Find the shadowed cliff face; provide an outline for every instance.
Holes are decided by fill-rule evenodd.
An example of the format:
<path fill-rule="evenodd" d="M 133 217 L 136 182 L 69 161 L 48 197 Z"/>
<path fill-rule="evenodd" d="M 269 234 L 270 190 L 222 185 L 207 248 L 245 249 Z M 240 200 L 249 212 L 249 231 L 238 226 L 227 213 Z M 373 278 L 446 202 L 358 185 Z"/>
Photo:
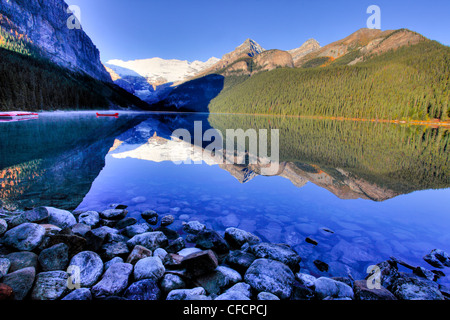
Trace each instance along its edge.
<path fill-rule="evenodd" d="M 67 13 L 68 5 L 62 0 L 0 0 L 0 17 L 4 17 L 0 22 L 0 27 L 4 28 L 8 32 L 12 30 L 20 37 L 26 37 L 35 45 L 40 48 L 42 53 L 53 62 L 59 65 L 70 69 L 74 71 L 81 71 L 99 80 L 110 82 L 112 81 L 110 76 L 101 62 L 99 51 L 90 39 L 82 29 L 68 29 L 67 22 L 73 13 Z"/>
<path fill-rule="evenodd" d="M 71 115 L 49 115 L 41 116 L 39 120 L 11 123 L 1 123 L 0 138 L 0 201 L 5 207 L 19 208 L 45 205 L 57 207 L 74 210 L 89 190 L 92 183 L 104 166 L 105 162 L 105 156 L 113 145 L 115 137 L 138 124 L 142 119 L 138 117 L 119 117 L 119 119 L 97 119 L 93 113 Z"/>

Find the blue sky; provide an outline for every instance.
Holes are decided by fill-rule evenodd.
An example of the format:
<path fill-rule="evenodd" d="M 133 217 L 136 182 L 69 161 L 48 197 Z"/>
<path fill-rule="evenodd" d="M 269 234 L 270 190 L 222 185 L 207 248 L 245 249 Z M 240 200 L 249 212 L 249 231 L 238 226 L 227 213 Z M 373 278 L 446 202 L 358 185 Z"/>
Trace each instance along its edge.
<path fill-rule="evenodd" d="M 307 39 L 314 38 L 324 45 L 343 38 L 357 30 L 364 27 L 369 16 L 366 11 L 370 5 L 378 5 L 381 9 L 381 30 L 405 28 L 418 32 L 431 39 L 450 46 L 450 0 L 408 1 L 382 1 L 378 0 L 364 1 L 350 0 L 346 1 L 260 0 L 183 0 L 65 0 L 69 4 L 79 5 L 81 12 L 81 21 L 83 28 L 100 50 L 103 62 L 113 59 L 127 60 L 160 57 L 165 59 L 206 60 L 212 56 L 220 57 L 224 54 L 231 51 L 248 38 L 252 38 L 266 49 L 276 49 L 287 50 L 298 47 Z"/>

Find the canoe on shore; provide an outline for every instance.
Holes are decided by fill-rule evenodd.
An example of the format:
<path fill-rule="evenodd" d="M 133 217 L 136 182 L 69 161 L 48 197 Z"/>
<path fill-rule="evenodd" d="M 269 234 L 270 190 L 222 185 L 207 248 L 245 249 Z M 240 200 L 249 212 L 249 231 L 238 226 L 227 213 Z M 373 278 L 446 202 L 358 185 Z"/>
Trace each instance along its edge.
<path fill-rule="evenodd" d="M 118 117 L 119 115 L 119 113 L 110 114 L 106 114 L 96 113 L 96 116 L 99 117 Z"/>
<path fill-rule="evenodd" d="M 39 114 L 37 113 L 28 112 L 16 111 L 13 111 L 9 112 L 2 112 L 0 113 L 0 117 L 6 118 L 19 117 L 23 117 L 36 116 Z"/>

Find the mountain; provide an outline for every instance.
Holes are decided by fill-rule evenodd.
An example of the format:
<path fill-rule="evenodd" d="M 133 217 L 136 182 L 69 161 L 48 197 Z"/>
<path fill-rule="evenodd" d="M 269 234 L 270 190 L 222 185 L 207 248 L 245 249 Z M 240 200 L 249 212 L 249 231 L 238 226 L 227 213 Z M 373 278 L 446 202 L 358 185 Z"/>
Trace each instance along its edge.
<path fill-rule="evenodd" d="M 91 40 L 82 29 L 70 29 L 67 24 L 73 14 L 67 12 L 69 6 L 62 0 L 0 0 L 0 110 L 29 110 L 35 111 L 65 109 L 75 110 L 86 109 L 132 108 L 137 109 L 149 107 L 143 101 L 113 83 L 111 77 L 100 61 L 100 53 Z"/>
<path fill-rule="evenodd" d="M 294 62 L 295 63 L 300 59 L 310 53 L 316 51 L 321 48 L 320 44 L 314 39 L 308 39 L 303 45 L 298 48 L 294 49 L 288 51 L 291 55 Z"/>
<path fill-rule="evenodd" d="M 188 80 L 209 67 L 216 63 L 219 59 L 213 57 L 205 62 L 199 61 L 195 61 L 191 62 L 173 59 L 169 60 L 158 58 L 126 61 L 118 60 L 110 60 L 105 65 L 112 78 L 115 83 L 145 101 L 150 102 L 156 102 L 167 96 L 173 86 Z"/>
<path fill-rule="evenodd" d="M 173 107 L 196 111 L 227 113 L 247 113 L 310 116 L 338 117 L 366 119 L 436 121 L 447 121 L 450 117 L 450 98 L 448 94 L 450 90 L 450 48 L 407 29 L 391 30 L 385 31 L 370 29 L 361 29 L 345 38 L 320 48 L 315 40 L 309 40 L 301 47 L 287 52 L 268 50 L 253 56 L 242 54 L 227 55 L 238 59 L 234 61 L 220 61 L 215 65 L 224 67 L 220 69 L 212 67 L 206 75 L 179 85 L 167 98 L 156 105 L 156 108 Z M 291 56 L 292 65 L 286 54 Z"/>
<path fill-rule="evenodd" d="M 100 60 L 100 52 L 82 29 L 68 29 L 67 22 L 73 13 L 67 13 L 68 5 L 62 0 L 29 0 L 25 1 L 17 0 L 0 0 L 0 26 L 4 31 L 15 34 L 17 39 L 25 37 L 35 46 L 39 48 L 41 53 L 47 58 L 58 65 L 69 69 L 73 71 L 83 72 L 98 80 L 111 82 L 111 78 L 102 64 Z"/>

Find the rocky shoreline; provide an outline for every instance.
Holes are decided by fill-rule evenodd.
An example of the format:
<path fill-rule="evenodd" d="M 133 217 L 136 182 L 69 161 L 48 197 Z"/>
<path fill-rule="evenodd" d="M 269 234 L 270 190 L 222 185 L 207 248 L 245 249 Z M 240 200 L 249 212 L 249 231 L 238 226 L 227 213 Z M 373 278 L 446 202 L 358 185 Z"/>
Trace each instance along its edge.
<path fill-rule="evenodd" d="M 71 212 L 50 207 L 44 207 L 14 212 L 0 211 L 0 300 L 226 300 L 450 300 L 450 289 L 435 282 L 445 274 L 441 271 L 411 266 L 393 257 L 377 264 L 372 273 L 365 279 L 354 279 L 350 277 L 315 277 L 302 271 L 299 264 L 302 259 L 289 245 L 264 242 L 256 235 L 241 229 L 230 227 L 222 234 L 208 228 L 198 221 L 183 222 L 181 233 L 169 228 L 176 219 L 171 215 L 160 215 L 152 210 L 140 213 L 145 223 L 138 223 L 137 219 L 128 216 L 127 207 L 123 205 L 114 205 L 103 211 Z M 432 266 L 439 269 L 450 267 L 450 256 L 442 250 L 435 249 L 423 258 Z M 319 270 L 328 268 L 327 263 L 317 260 L 313 263 Z M 399 265 L 407 268 L 410 272 L 401 272 Z M 315 240 L 308 237 L 305 242 L 314 244 Z"/>

